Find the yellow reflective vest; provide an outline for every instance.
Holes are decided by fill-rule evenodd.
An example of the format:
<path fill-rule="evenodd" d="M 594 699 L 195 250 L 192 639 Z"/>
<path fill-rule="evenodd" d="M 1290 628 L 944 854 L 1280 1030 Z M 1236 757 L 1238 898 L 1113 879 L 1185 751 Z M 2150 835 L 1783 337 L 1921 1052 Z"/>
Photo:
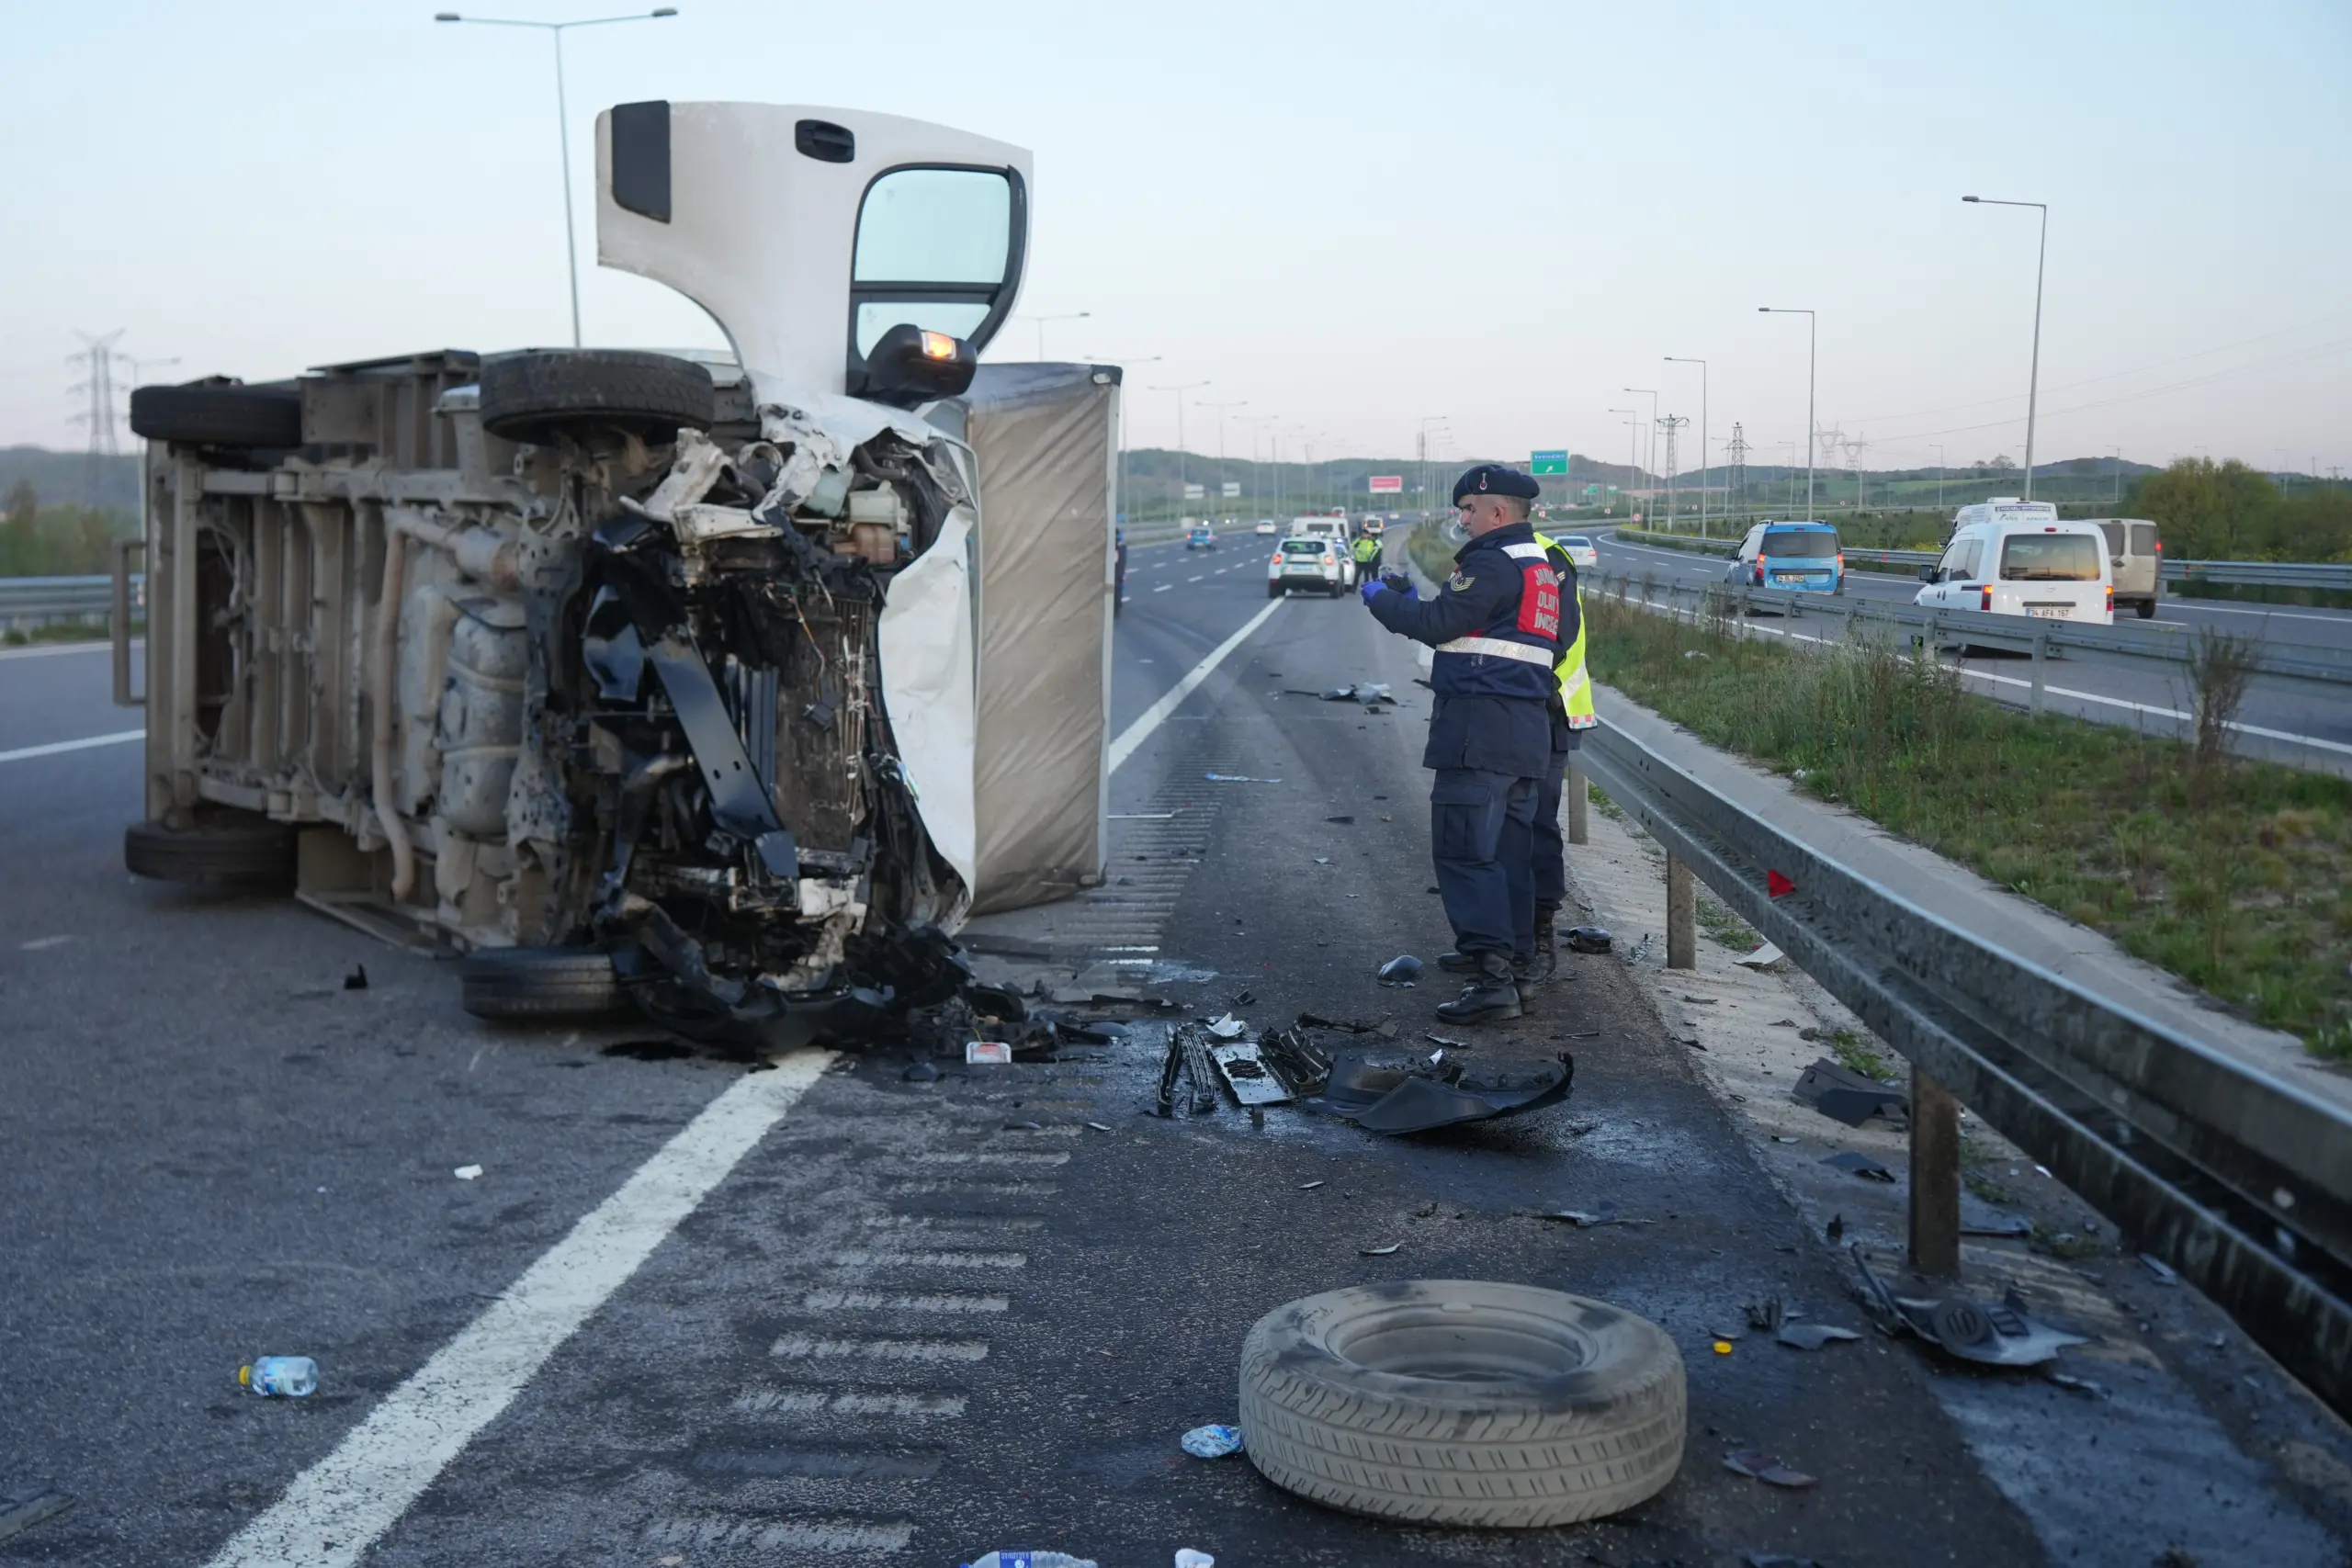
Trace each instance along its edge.
<path fill-rule="evenodd" d="M 1586 666 L 1587 626 L 1579 584 L 1577 594 L 1577 636 L 1555 668 L 1569 728 L 1575 730 L 1597 726 L 1590 677 Z M 1534 540 L 1548 552 L 1560 550 L 1560 546 L 1539 532 L 1534 535 Z"/>
<path fill-rule="evenodd" d="M 1383 544 L 1381 539 L 1371 536 L 1363 536 L 1354 541 L 1352 551 L 1355 560 L 1360 564 L 1368 565 L 1382 558 Z"/>

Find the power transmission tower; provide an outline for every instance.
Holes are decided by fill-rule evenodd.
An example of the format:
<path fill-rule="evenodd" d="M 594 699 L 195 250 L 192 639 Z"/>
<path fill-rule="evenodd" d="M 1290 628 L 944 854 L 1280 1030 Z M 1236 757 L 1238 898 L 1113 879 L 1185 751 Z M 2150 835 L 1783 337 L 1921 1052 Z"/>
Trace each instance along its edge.
<path fill-rule="evenodd" d="M 113 369 L 119 355 L 113 345 L 127 329 L 120 329 L 97 336 L 77 331 L 86 348 L 68 357 L 69 363 L 86 365 L 84 378 L 70 389 L 74 393 L 87 393 L 87 409 L 75 418 L 89 424 L 89 439 L 85 461 L 85 505 L 96 507 L 107 458 L 120 456 Z"/>
<path fill-rule="evenodd" d="M 1747 450 L 1742 423 L 1735 421 L 1732 436 L 1725 448 L 1726 465 L 1726 493 L 1727 510 L 1735 514 L 1743 514 L 1746 509 L 1746 479 L 1745 466 Z"/>
<path fill-rule="evenodd" d="M 1677 502 L 1677 479 L 1679 468 L 1676 453 L 1678 429 L 1691 423 L 1688 417 L 1668 414 L 1658 418 L 1655 423 L 1665 434 L 1666 444 L 1664 468 L 1668 491 L 1668 532 L 1672 531 Z"/>

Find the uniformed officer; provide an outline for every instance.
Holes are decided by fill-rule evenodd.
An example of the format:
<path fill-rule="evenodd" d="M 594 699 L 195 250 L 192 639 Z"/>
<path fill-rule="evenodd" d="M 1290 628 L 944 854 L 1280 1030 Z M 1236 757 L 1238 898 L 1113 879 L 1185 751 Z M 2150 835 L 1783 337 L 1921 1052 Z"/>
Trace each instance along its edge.
<path fill-rule="evenodd" d="M 1553 754 L 1538 797 L 1534 836 L 1535 954 L 1530 972 L 1532 978 L 1547 978 L 1557 960 L 1552 927 L 1566 896 L 1565 847 L 1560 819 L 1566 770 L 1584 731 L 1597 725 L 1590 680 L 1585 666 L 1587 640 L 1576 570 L 1562 547 L 1539 531 L 1532 536 L 1549 554 L 1561 582 L 1561 636 L 1566 651 L 1555 670 L 1559 694 L 1553 714 Z"/>
<path fill-rule="evenodd" d="M 1380 563 L 1384 553 L 1382 538 L 1367 533 L 1359 535 L 1352 547 L 1352 553 L 1358 567 L 1360 580 L 1373 575 L 1373 569 Z"/>
<path fill-rule="evenodd" d="M 1458 1024 L 1519 1017 L 1523 1010 L 1512 966 L 1534 953 L 1533 832 L 1538 796 L 1552 766 L 1555 664 L 1562 655 L 1559 581 L 1550 553 L 1536 543 L 1527 517 L 1539 488 L 1528 474 L 1486 463 L 1464 471 L 1453 489 L 1457 513 L 1470 537 L 1454 558 L 1455 571 L 1430 601 L 1421 601 L 1409 581 L 1394 575 L 1363 586 L 1363 600 L 1382 626 L 1435 648 L 1430 680 L 1434 699 L 1423 764 L 1434 771 L 1430 830 L 1436 874 L 1459 954 L 1477 966 L 1459 998 L 1437 1009 L 1440 1018 Z"/>

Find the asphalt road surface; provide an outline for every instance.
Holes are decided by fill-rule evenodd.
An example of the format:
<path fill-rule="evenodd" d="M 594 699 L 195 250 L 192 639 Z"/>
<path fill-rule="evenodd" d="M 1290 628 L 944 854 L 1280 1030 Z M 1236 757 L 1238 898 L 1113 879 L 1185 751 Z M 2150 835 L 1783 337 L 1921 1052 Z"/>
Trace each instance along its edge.
<path fill-rule="evenodd" d="M 1836 1252 L 1798 1220 L 1614 959 L 1576 959 L 1519 1023 L 1467 1032 L 1479 1063 L 1575 1055 L 1576 1094 L 1555 1112 L 1449 1136 L 1390 1142 L 1287 1109 L 1165 1121 L 1143 1112 L 1161 1047 L 1156 1024 L 1076 1059 L 906 1079 L 903 1049 L 752 1069 L 691 1054 L 643 1029 L 502 1031 L 466 1017 L 448 965 L 388 948 L 292 904 L 138 883 L 120 868 L 120 829 L 140 813 L 137 757 L 96 652 L 0 660 L 1 1017 L 0 1169 L 0 1493 L 47 1485 L 74 1506 L 0 1542 L 0 1562 L 88 1564 L 955 1564 L 998 1547 L 1057 1548 L 1124 1568 L 1197 1547 L 1228 1568 L 1266 1565 L 1732 1563 L 1776 1551 L 1836 1565 L 2043 1562 L 2033 1524 L 1978 1470 L 1915 1350 L 1873 1337 L 1811 1357 L 1759 1345 L 1715 1355 L 1711 1330 L 1767 1293 L 1858 1328 Z M 1239 542 L 1215 552 L 1137 548 L 1116 641 L 1114 874 L 1091 897 L 979 922 L 974 936 L 1014 979 L 1111 967 L 1199 1012 L 1283 1022 L 1302 1010 L 1393 1023 L 1414 1050 L 1444 988 L 1380 989 L 1377 962 L 1448 944 L 1430 880 L 1415 658 L 1346 599 L 1269 601 L 1259 551 Z M 1666 1325 L 1690 1369 L 1690 1450 L 1674 1484 L 1624 1518 L 1577 1529 L 1500 1534 L 1398 1528 L 1330 1513 L 1269 1487 L 1243 1460 L 1191 1461 L 1175 1443 L 1188 1427 L 1234 1417 L 1237 1352 L 1251 1322 L 1286 1299 L 1400 1277 L 1522 1280 L 1611 1299 Z M 300 1402 L 243 1393 L 236 1369 L 257 1352 L 316 1357 L 320 1392 Z M 1722 1467 L 1731 1448 L 1769 1449 L 1820 1483 L 1781 1492 Z M 1408 705 L 1385 715 L 1302 694 L 1360 679 L 1389 682 Z M 1534 1215 L 1607 1202 L 1648 1224 L 1581 1231 Z M 1179 703 L 1161 700 L 1253 620 L 1256 626 Z"/>
<path fill-rule="evenodd" d="M 2187 671 L 2075 651 L 2046 666 L 2046 705 L 2050 711 L 2166 734 L 2181 733 L 2195 697 Z M 2239 714 L 2241 750 L 2249 755 L 2335 773 L 2352 773 L 2352 704 L 2342 686 L 2263 677 L 2252 681 Z M 2233 604 L 2167 597 L 2160 601 L 2155 620 L 2269 641 L 2352 649 L 2352 611 Z M 1728 562 L 1720 558 L 1621 541 L 1608 529 L 1592 531 L 1603 571 L 1678 586 L 1685 592 L 1723 581 Z M 2030 660 L 2023 655 L 1981 650 L 1960 662 L 1971 674 L 1970 688 L 2021 706 L 2030 696 Z M 1909 604 L 1920 586 L 1915 579 L 1849 570 L 1847 591 L 1851 597 Z M 1755 618 L 1758 628 L 1798 635 L 1837 637 L 1835 623 L 1810 629 L 1769 614 Z"/>

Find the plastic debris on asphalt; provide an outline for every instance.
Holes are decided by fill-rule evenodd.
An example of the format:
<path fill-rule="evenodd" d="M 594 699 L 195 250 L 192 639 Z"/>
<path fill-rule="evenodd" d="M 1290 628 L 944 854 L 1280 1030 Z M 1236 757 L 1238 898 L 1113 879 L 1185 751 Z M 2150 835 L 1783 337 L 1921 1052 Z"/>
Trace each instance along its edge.
<path fill-rule="evenodd" d="M 1210 1034 L 1220 1040 L 1237 1039 L 1246 1032 L 1248 1025 L 1227 1013 L 1211 1021 L 1205 1026 Z"/>
<path fill-rule="evenodd" d="M 1791 1099 L 1848 1126 L 1860 1126 L 1874 1118 L 1898 1130 L 1909 1125 L 1909 1100 L 1902 1089 L 1881 1084 L 1825 1056 L 1805 1068 L 1791 1091 Z"/>
<path fill-rule="evenodd" d="M 470 1181 L 478 1179 L 483 1175 L 484 1168 L 478 1164 L 457 1167 L 452 1172 L 456 1179 L 464 1181 Z"/>
<path fill-rule="evenodd" d="M 1773 943 L 1766 941 L 1751 953 L 1734 958 L 1733 963 L 1758 970 L 1767 970 L 1784 961 L 1786 955 Z"/>
<path fill-rule="evenodd" d="M 1862 1244 L 1855 1243 L 1850 1251 L 1862 1277 L 1863 1289 L 1858 1293 L 1866 1310 L 1890 1334 L 1908 1331 L 1958 1359 L 1984 1364 L 2015 1367 L 2036 1366 L 2052 1360 L 2062 1348 L 2088 1341 L 2032 1319 L 2019 1292 L 2012 1286 L 1998 1305 L 1989 1305 L 1962 1294 L 1918 1298 L 1898 1295 L 1871 1269 Z"/>
<path fill-rule="evenodd" d="M 2179 1280 L 2178 1273 L 2168 1264 L 2150 1254 L 2141 1253 L 2137 1258 L 2157 1284 L 2164 1286 L 2177 1286 Z"/>
<path fill-rule="evenodd" d="M 1620 1214 L 1616 1204 L 1610 1201 L 1601 1201 L 1590 1210 L 1564 1210 L 1544 1212 L 1539 1217 L 1547 1220 L 1566 1222 L 1580 1229 L 1623 1224 L 1639 1226 L 1649 1222 L 1624 1218 Z"/>
<path fill-rule="evenodd" d="M 1417 1058 L 1398 1065 L 1370 1062 L 1363 1052 L 1347 1052 L 1335 1058 L 1320 1095 L 1302 1102 L 1309 1109 L 1350 1120 L 1367 1131 L 1389 1134 L 1408 1134 L 1542 1109 L 1566 1100 L 1573 1086 L 1573 1057 L 1563 1052 L 1558 1060 L 1480 1069 L 1475 1077 L 1456 1062 L 1433 1066 Z"/>
<path fill-rule="evenodd" d="M 1413 987 L 1423 966 L 1422 962 L 1411 954 L 1401 954 L 1382 964 L 1377 971 L 1377 978 L 1382 985 L 1396 987 Z"/>
<path fill-rule="evenodd" d="M 1242 1431 L 1236 1425 L 1212 1424 L 1193 1428 L 1184 1433 L 1179 1441 L 1185 1453 L 1203 1459 L 1219 1459 L 1243 1450 L 1245 1444 Z"/>
<path fill-rule="evenodd" d="M 1364 1257 L 1382 1257 L 1393 1255 L 1400 1249 L 1401 1243 L 1393 1243 L 1376 1247 L 1358 1247 L 1359 1255 Z"/>
<path fill-rule="evenodd" d="M 1856 1151 L 1841 1151 L 1826 1157 L 1820 1163 L 1846 1170 L 1863 1179 L 1891 1183 L 1896 1180 L 1894 1174 L 1885 1166 L 1868 1156 Z"/>
<path fill-rule="evenodd" d="M 1079 1558 L 1063 1552 L 1049 1551 L 1000 1550 L 984 1555 L 963 1568 L 1100 1568 L 1094 1560 Z"/>
<path fill-rule="evenodd" d="M 1262 778 L 1242 775 L 1228 775 L 1210 772 L 1203 776 L 1209 782 L 1256 783 L 1272 784 L 1278 784 L 1283 781 L 1279 778 Z"/>
<path fill-rule="evenodd" d="M 1611 950 L 1611 934 L 1601 927 L 1585 925 L 1569 928 L 1560 934 L 1560 940 L 1573 952 L 1590 954 L 1606 953 Z"/>
<path fill-rule="evenodd" d="M 1817 1352 L 1827 1343 L 1838 1341 L 1858 1341 L 1861 1337 L 1856 1331 L 1817 1323 L 1783 1323 L 1775 1335 L 1777 1343 L 1802 1350 Z"/>
<path fill-rule="evenodd" d="M 1215 1558 L 1210 1554 L 1188 1548 L 1178 1549 L 1174 1555 L 1173 1568 L 1215 1568 Z"/>
<path fill-rule="evenodd" d="M 1726 1469 L 1775 1486 L 1790 1489 L 1808 1488 L 1817 1484 L 1817 1478 L 1786 1466 L 1775 1456 L 1749 1450 L 1725 1456 L 1723 1461 Z"/>
<path fill-rule="evenodd" d="M 965 1060 L 967 1065 L 1010 1065 L 1012 1059 L 1012 1046 L 1009 1043 L 975 1041 L 966 1043 Z"/>
<path fill-rule="evenodd" d="M 316 1389 L 318 1370 L 315 1361 L 310 1357 L 260 1356 L 239 1371 L 239 1383 L 259 1396 L 300 1398 L 310 1395 Z"/>
<path fill-rule="evenodd" d="M 914 1082 L 934 1082 L 942 1076 L 937 1066 L 929 1061 L 919 1059 L 912 1062 L 906 1067 L 901 1076 L 904 1081 Z"/>
<path fill-rule="evenodd" d="M 353 969 L 344 979 L 342 987 L 345 990 L 364 990 L 368 988 L 369 983 L 364 964 L 355 964 Z"/>

